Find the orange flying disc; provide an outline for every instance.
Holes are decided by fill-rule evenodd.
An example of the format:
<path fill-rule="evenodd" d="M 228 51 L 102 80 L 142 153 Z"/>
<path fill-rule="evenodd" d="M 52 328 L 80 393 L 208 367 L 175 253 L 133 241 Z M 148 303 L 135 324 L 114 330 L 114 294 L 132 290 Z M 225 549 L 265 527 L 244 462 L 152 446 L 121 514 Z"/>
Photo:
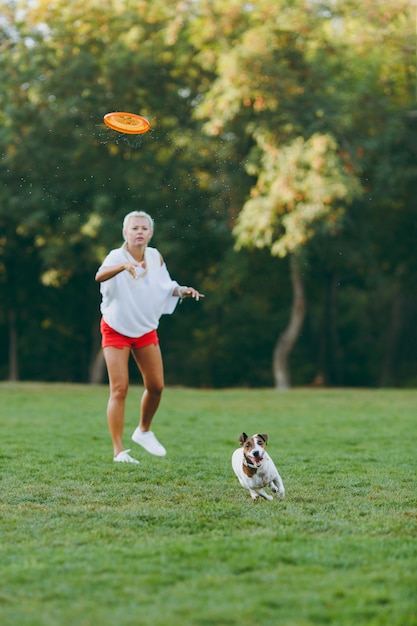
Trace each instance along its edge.
<path fill-rule="evenodd" d="M 113 112 L 105 115 L 103 119 L 104 123 L 111 129 L 122 133 L 133 134 L 143 134 L 149 131 L 150 127 L 149 121 L 144 117 L 136 114 L 125 112 Z"/>

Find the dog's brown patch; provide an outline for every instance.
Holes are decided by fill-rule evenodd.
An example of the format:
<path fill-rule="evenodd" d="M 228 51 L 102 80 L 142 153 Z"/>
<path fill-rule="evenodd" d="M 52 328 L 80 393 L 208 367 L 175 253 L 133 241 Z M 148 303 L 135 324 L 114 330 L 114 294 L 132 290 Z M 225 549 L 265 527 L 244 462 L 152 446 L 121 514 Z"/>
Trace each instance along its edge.
<path fill-rule="evenodd" d="M 243 464 L 242 468 L 244 473 L 249 477 L 253 477 L 257 472 L 257 468 L 249 467 L 245 464 Z"/>

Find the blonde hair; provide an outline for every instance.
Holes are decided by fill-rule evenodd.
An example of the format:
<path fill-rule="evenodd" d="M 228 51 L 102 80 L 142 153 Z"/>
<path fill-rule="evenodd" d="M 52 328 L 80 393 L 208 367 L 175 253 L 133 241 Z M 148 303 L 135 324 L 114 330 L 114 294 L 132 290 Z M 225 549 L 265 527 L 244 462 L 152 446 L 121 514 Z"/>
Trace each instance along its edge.
<path fill-rule="evenodd" d="M 151 232 L 153 235 L 154 229 L 154 221 L 152 217 L 147 213 L 144 211 L 137 211 L 137 210 L 129 213 L 124 217 L 122 231 L 123 238 L 126 242 L 125 230 L 126 231 L 129 220 L 134 217 L 142 217 L 148 219 L 150 226 Z"/>

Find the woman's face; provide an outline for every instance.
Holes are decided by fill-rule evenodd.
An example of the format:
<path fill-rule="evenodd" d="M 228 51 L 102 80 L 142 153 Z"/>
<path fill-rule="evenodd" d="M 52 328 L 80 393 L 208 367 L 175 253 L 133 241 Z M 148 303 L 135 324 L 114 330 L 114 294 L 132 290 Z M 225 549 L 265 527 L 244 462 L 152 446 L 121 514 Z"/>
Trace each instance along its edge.
<path fill-rule="evenodd" d="M 125 236 L 128 247 L 131 247 L 147 245 L 152 236 L 151 226 L 149 220 L 145 217 L 130 217 L 125 230 Z"/>

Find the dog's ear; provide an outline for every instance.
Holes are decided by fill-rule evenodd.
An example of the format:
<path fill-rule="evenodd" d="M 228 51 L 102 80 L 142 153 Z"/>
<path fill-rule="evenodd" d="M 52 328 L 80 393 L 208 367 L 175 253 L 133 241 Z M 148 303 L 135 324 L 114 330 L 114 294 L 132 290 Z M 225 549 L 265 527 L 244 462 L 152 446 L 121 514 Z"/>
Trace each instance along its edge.
<path fill-rule="evenodd" d="M 244 442 L 248 439 L 248 436 L 244 431 L 240 436 L 238 440 L 241 446 L 243 446 Z"/>
<path fill-rule="evenodd" d="M 262 438 L 263 439 L 264 439 L 266 445 L 268 440 L 268 435 L 266 434 L 259 434 L 258 436 Z"/>

